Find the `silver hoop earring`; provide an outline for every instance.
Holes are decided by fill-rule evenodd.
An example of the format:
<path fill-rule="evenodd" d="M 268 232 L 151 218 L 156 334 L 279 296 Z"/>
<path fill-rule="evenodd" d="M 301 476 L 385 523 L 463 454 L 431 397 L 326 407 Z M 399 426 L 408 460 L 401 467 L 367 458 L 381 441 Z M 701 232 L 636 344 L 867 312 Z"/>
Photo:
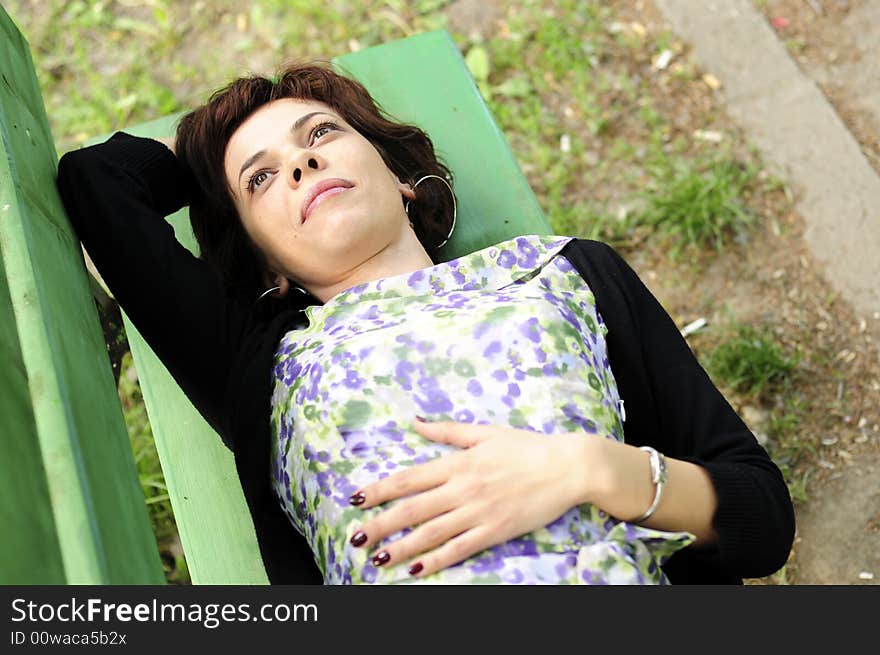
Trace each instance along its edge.
<path fill-rule="evenodd" d="M 442 247 L 447 243 L 455 228 L 457 216 L 457 201 L 453 190 L 449 182 L 443 177 L 433 174 L 429 174 L 420 178 L 412 187 L 413 191 L 420 183 L 429 178 L 436 178 L 442 181 L 448 188 L 452 197 L 453 203 L 453 218 L 451 227 L 445 239 L 438 245 L 434 248 L 438 249 Z M 408 216 L 410 200 L 407 200 L 405 207 L 405 211 Z"/>
<path fill-rule="evenodd" d="M 280 286 L 274 286 L 264 292 L 259 296 L 255 302 L 258 302 L 268 295 L 275 291 L 280 290 Z M 291 287 L 297 291 L 304 295 L 309 295 L 307 291 L 298 286 L 295 285 Z"/>
<path fill-rule="evenodd" d="M 276 286 L 269 289 L 264 292 L 257 298 L 256 302 L 258 302 L 271 293 L 280 289 L 280 286 Z"/>

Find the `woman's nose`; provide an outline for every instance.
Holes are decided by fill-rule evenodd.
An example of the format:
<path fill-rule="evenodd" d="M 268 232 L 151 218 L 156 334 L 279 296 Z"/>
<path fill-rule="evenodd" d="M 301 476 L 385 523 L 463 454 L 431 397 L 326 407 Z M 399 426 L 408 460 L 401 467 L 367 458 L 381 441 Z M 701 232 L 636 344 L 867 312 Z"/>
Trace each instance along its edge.
<path fill-rule="evenodd" d="M 313 157 L 309 157 L 306 164 L 311 169 L 317 170 L 319 167 L 317 160 Z M 293 172 L 293 177 L 296 182 L 300 182 L 303 173 L 302 168 L 296 167 Z"/>

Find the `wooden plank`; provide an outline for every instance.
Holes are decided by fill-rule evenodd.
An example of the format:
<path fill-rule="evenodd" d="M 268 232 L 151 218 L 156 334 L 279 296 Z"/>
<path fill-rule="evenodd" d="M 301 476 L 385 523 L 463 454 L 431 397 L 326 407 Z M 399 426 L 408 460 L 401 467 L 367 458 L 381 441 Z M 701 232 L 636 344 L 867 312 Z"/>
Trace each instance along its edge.
<path fill-rule="evenodd" d="M 16 379 L 6 378 L 10 397 L 29 404 L 29 410 L 19 407 L 14 433 L 4 435 L 4 449 L 15 449 L 19 458 L 41 458 L 28 464 L 32 472 L 42 471 L 43 482 L 34 481 L 33 498 L 15 497 L 22 511 L 29 511 L 28 502 L 47 502 L 63 566 L 63 578 L 55 581 L 73 584 L 157 584 L 165 581 L 138 479 L 95 306 L 92 300 L 78 242 L 68 224 L 55 187 L 57 157 L 27 44 L 4 10 L 0 9 L 0 248 L 23 371 Z M 12 466 L 14 459 L 3 459 L 4 476 L 19 475 L 5 469 Z M 52 563 L 50 544 L 47 568 L 59 575 Z M 15 568 L 16 562 L 2 562 L 0 569 Z M 39 521 L 45 531 L 50 524 L 45 515 Z M 40 491 L 44 483 L 47 495 Z"/>
<path fill-rule="evenodd" d="M 60 584 L 66 579 L 52 512 L 45 470 L 42 463 L 35 420 L 30 400 L 26 372 L 19 344 L 18 334 L 4 269 L 0 264 L 0 391 L 0 460 L 2 467 L 0 478 L 0 522 L 5 528 L 5 538 L 0 541 L 0 585 Z"/>

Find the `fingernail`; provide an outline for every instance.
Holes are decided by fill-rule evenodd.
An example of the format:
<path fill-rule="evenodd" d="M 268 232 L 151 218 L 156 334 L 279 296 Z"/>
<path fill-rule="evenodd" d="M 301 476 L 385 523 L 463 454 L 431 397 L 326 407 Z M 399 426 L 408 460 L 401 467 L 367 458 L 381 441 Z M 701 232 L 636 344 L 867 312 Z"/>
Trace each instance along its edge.
<path fill-rule="evenodd" d="M 418 573 L 422 571 L 423 567 L 422 563 L 418 562 L 414 564 L 409 568 L 409 574 L 414 576 L 418 574 Z"/>
<path fill-rule="evenodd" d="M 365 496 L 362 492 L 358 492 L 350 496 L 349 503 L 356 506 L 363 504 L 366 500 Z"/>
<path fill-rule="evenodd" d="M 377 553 L 372 559 L 373 566 L 381 566 L 387 563 L 391 557 L 387 551 L 383 550 Z"/>
<path fill-rule="evenodd" d="M 358 531 L 351 537 L 350 542 L 353 546 L 358 547 L 364 544 L 367 540 L 367 535 L 362 531 Z"/>
<path fill-rule="evenodd" d="M 429 420 L 424 417 L 416 415 L 418 416 L 415 417 L 417 421 L 425 423 L 430 422 Z"/>

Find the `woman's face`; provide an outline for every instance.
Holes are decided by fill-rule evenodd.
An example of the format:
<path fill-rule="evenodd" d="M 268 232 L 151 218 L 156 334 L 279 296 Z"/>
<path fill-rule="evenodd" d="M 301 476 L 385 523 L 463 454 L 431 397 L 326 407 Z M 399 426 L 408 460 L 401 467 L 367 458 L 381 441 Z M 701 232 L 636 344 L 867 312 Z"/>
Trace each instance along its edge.
<path fill-rule="evenodd" d="M 412 197 L 412 191 L 393 174 L 372 144 L 324 103 L 294 99 L 279 99 L 261 107 L 234 132 L 226 148 L 224 168 L 237 210 L 247 233 L 264 255 L 271 274 L 279 274 L 300 284 L 313 292 L 342 283 L 373 257 L 400 242 L 409 228 L 409 222 L 403 207 L 402 196 Z"/>

